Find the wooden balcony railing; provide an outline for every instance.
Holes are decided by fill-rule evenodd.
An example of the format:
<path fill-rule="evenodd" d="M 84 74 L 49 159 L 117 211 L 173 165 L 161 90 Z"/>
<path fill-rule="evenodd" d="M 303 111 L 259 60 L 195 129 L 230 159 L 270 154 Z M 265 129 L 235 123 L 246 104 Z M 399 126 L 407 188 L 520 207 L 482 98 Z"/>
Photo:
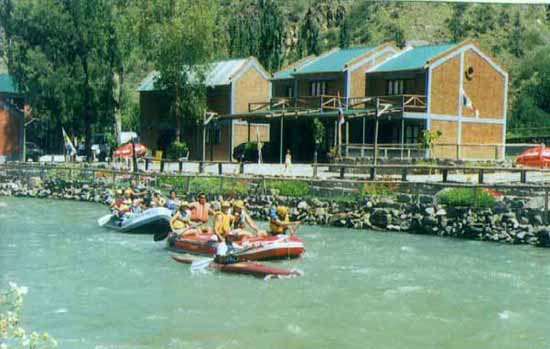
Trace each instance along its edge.
<path fill-rule="evenodd" d="M 298 98 L 288 97 L 275 97 L 268 101 L 249 103 L 249 112 L 265 112 L 276 111 L 316 109 L 320 112 L 334 111 L 340 108 L 344 110 L 375 110 L 378 101 L 378 108 L 386 113 L 421 112 L 425 112 L 427 108 L 426 96 L 422 95 L 405 95 L 385 96 L 341 97 L 330 95 L 321 95 L 319 96 L 303 96 Z"/>

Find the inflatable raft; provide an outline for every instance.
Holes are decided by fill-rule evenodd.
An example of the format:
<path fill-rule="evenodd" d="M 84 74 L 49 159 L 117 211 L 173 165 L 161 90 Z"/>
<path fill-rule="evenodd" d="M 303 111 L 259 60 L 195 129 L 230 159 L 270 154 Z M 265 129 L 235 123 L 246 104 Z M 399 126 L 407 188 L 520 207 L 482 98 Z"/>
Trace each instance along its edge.
<path fill-rule="evenodd" d="M 304 242 L 295 236 L 277 235 L 278 236 L 257 237 L 253 237 L 246 240 L 234 243 L 235 248 L 244 250 L 236 254 L 239 261 L 262 260 L 283 259 L 298 258 L 304 251 Z M 215 254 L 218 243 L 214 236 L 210 233 L 187 236 L 182 237 L 172 232 L 167 240 L 167 245 L 169 249 L 177 252 L 191 253 L 200 255 L 211 256 Z"/>
<path fill-rule="evenodd" d="M 272 266 L 257 262 L 240 262 L 229 264 L 220 264 L 212 261 L 208 267 L 215 270 L 226 273 L 249 275 L 260 278 L 283 277 L 292 277 L 301 276 L 302 272 Z M 181 263 L 190 264 L 202 258 L 186 254 L 172 254 L 172 258 L 176 261 Z"/>
<path fill-rule="evenodd" d="M 103 226 L 120 232 L 142 234 L 155 234 L 168 232 L 171 230 L 170 226 L 170 222 L 172 211 L 163 207 L 156 208 L 151 208 L 146 210 L 139 214 L 132 214 L 119 220 L 117 217 L 113 217 L 105 224 Z"/>

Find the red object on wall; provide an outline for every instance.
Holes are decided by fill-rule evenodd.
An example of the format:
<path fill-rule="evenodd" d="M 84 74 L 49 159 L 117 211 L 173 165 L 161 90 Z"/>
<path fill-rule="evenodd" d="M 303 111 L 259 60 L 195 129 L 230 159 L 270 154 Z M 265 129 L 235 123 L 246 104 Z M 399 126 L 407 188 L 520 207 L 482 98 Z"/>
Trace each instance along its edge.
<path fill-rule="evenodd" d="M 536 167 L 550 167 L 550 147 L 546 147 L 540 146 L 542 147 L 534 147 L 527 150 L 520 154 L 516 159 L 516 164 L 525 166 Z"/>
<path fill-rule="evenodd" d="M 132 145 L 131 143 L 127 143 L 117 148 L 113 153 L 113 157 L 131 157 L 132 155 Z M 137 158 L 138 157 L 146 155 L 147 149 L 143 144 L 139 143 L 135 143 L 134 146 Z"/>

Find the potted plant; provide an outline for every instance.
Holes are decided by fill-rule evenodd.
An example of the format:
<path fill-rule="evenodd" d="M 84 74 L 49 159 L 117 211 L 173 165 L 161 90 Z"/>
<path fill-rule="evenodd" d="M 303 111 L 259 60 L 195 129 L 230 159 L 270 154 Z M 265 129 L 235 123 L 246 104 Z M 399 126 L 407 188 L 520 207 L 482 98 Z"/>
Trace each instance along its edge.
<path fill-rule="evenodd" d="M 167 155 L 169 159 L 187 160 L 189 155 L 188 147 L 186 143 L 182 141 L 175 140 L 170 146 L 167 151 Z"/>

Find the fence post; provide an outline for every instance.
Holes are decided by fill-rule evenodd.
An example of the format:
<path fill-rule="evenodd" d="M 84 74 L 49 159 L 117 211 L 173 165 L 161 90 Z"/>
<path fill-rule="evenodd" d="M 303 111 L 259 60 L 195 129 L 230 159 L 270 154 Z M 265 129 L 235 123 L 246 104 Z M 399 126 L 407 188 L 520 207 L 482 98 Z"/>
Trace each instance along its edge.
<path fill-rule="evenodd" d="M 344 179 L 345 169 L 345 167 L 340 167 L 340 177 L 338 178 L 343 179 Z"/>
<path fill-rule="evenodd" d="M 179 171 L 181 174 L 183 167 L 183 162 L 180 158 L 179 163 Z"/>
<path fill-rule="evenodd" d="M 161 159 L 160 162 L 160 172 L 162 173 L 164 170 L 164 159 Z"/>
<path fill-rule="evenodd" d="M 244 174 L 244 163 L 242 160 L 239 164 L 239 174 Z"/>
<path fill-rule="evenodd" d="M 200 174 L 204 173 L 204 163 L 205 162 L 201 161 L 199 163 L 199 172 Z"/>
<path fill-rule="evenodd" d="M 442 179 L 443 183 L 446 183 L 448 180 L 448 168 L 444 168 L 443 170 L 442 168 Z"/>
<path fill-rule="evenodd" d="M 478 182 L 479 184 L 483 184 L 484 182 L 484 170 L 482 169 L 480 169 L 478 175 Z"/>
<path fill-rule="evenodd" d="M 188 193 L 190 192 L 190 188 L 191 176 L 187 176 L 186 183 L 186 192 Z"/>
<path fill-rule="evenodd" d="M 407 181 L 408 169 L 405 167 L 404 166 L 401 170 L 401 180 L 405 182 Z"/>
<path fill-rule="evenodd" d="M 374 181 L 376 178 L 376 169 L 374 166 L 370 168 L 370 180 Z"/>
<path fill-rule="evenodd" d="M 520 173 L 520 181 L 523 185 L 524 184 L 528 181 L 527 180 L 526 170 L 521 170 Z"/>
<path fill-rule="evenodd" d="M 149 169 L 149 159 L 147 158 L 145 158 L 145 171 L 148 171 Z"/>
<path fill-rule="evenodd" d="M 218 164 L 218 174 L 221 175 L 222 175 L 223 171 L 222 167 L 222 163 L 220 161 Z"/>
<path fill-rule="evenodd" d="M 549 203 L 549 196 L 548 189 L 549 188 L 545 187 L 545 195 L 544 212 L 544 223 L 547 224 L 549 223 L 548 211 Z"/>
<path fill-rule="evenodd" d="M 316 150 L 314 151 L 313 164 L 313 178 L 317 178 L 317 168 L 318 154 Z"/>

